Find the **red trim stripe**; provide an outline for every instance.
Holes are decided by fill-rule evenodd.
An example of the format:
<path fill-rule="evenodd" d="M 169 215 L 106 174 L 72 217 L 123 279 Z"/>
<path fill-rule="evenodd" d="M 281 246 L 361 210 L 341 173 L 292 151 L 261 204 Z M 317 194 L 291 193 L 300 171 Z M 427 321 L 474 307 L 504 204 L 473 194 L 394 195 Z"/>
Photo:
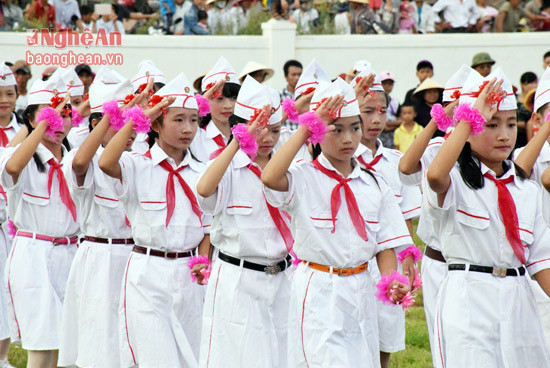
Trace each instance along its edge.
<path fill-rule="evenodd" d="M 222 266 L 221 263 L 218 269 L 218 274 L 217 274 L 215 287 L 213 299 L 212 314 L 212 321 L 209 339 L 209 343 L 207 359 L 206 367 L 208 368 L 211 348 L 212 335 L 214 320 L 215 305 L 217 290 L 219 278 L 220 272 L 221 274 L 221 268 Z"/>
<path fill-rule="evenodd" d="M 519 230 L 526 232 L 532 235 L 533 235 L 533 232 L 530 231 L 526 229 L 520 228 L 518 227 Z"/>
<path fill-rule="evenodd" d="M 310 219 L 315 220 L 328 221 L 332 221 L 332 219 L 330 218 L 318 218 L 310 217 Z"/>
<path fill-rule="evenodd" d="M 374 224 L 378 224 L 380 222 L 374 221 L 369 221 L 365 220 L 366 223 Z"/>
<path fill-rule="evenodd" d="M 535 101 L 544 94 L 550 91 L 550 89 L 548 89 L 544 91 L 537 95 L 534 100 Z"/>
<path fill-rule="evenodd" d="M 54 91 L 52 90 L 39 90 L 31 92 L 30 91 L 29 95 L 32 94 L 34 94 L 42 92 L 48 92 L 54 94 Z"/>
<path fill-rule="evenodd" d="M 536 264 L 541 262 L 548 261 L 550 260 L 550 258 L 548 258 L 546 259 L 540 260 L 532 263 L 526 266 L 526 267 L 530 267 Z"/>
<path fill-rule="evenodd" d="M 50 199 L 49 197 L 45 197 L 34 195 L 24 192 L 23 194 L 27 195 L 31 197 L 45 199 Z"/>
<path fill-rule="evenodd" d="M 404 212 L 401 213 L 404 214 L 417 210 L 421 208 L 421 206 L 419 206 L 417 207 L 412 209 Z"/>
<path fill-rule="evenodd" d="M 137 364 L 132 346 L 131 346 L 129 338 L 128 326 L 127 315 L 127 277 L 128 271 L 133 254 L 131 254 L 127 264 L 125 275 L 124 284 L 124 313 L 125 325 L 127 341 L 132 357 L 135 366 L 136 363 Z"/>
<path fill-rule="evenodd" d="M 248 206 L 240 206 L 234 205 L 236 206 L 229 206 L 227 207 L 228 209 L 233 208 L 245 208 L 250 209 L 254 207 Z"/>
<path fill-rule="evenodd" d="M 383 241 L 378 243 L 378 245 L 380 245 L 386 242 L 387 242 L 395 240 L 406 237 L 410 237 L 410 235 L 403 235 L 401 236 L 400 236 L 386 240 Z"/>
<path fill-rule="evenodd" d="M 95 197 L 102 199 L 109 200 L 109 201 L 120 202 L 116 199 L 114 199 L 106 197 L 100 196 L 96 194 L 95 193 Z"/>
<path fill-rule="evenodd" d="M 466 212 L 462 210 L 458 209 L 457 208 L 457 212 L 462 213 L 468 216 L 475 218 L 486 220 L 490 220 L 490 219 L 485 217 L 473 215 Z"/>
<path fill-rule="evenodd" d="M 219 73 L 215 73 L 208 76 L 204 78 L 204 80 L 208 80 L 208 79 L 217 75 L 224 74 L 226 78 L 229 75 L 236 75 L 236 73 L 230 72 L 217 72 Z"/>
<path fill-rule="evenodd" d="M 140 203 L 156 204 L 166 203 L 166 201 L 141 201 Z"/>
<path fill-rule="evenodd" d="M 308 292 L 311 279 L 314 273 L 315 272 L 311 272 L 307 285 L 303 301 L 302 308 L 301 329 L 301 338 L 302 350 L 304 355 L 305 363 L 306 361 L 306 366 L 309 368 L 309 364 L 308 363 L 304 345 L 304 334 L 303 329 L 305 310 L 305 305 Z"/>
<path fill-rule="evenodd" d="M 307 82 L 309 83 L 305 83 L 295 87 L 295 89 L 298 89 L 302 87 L 307 85 L 314 84 L 318 85 L 318 82 Z"/>
<path fill-rule="evenodd" d="M 8 267 L 8 275 L 7 279 L 8 287 L 9 292 L 13 310 L 15 320 L 18 332 L 18 336 L 20 340 L 21 338 L 21 334 L 19 324 L 15 310 L 15 307 L 13 299 L 13 295 L 11 289 L 10 275 L 11 273 L 11 264 L 16 245 L 17 245 L 17 239 L 16 239 L 13 245 L 9 262 Z"/>
<path fill-rule="evenodd" d="M 436 318 L 438 328 L 437 326 L 437 328 L 438 336 L 437 334 L 438 340 L 438 344 L 439 350 L 442 366 L 443 368 L 445 367 L 444 362 L 442 350 L 440 335 L 439 318 L 439 309 L 437 309 Z"/>

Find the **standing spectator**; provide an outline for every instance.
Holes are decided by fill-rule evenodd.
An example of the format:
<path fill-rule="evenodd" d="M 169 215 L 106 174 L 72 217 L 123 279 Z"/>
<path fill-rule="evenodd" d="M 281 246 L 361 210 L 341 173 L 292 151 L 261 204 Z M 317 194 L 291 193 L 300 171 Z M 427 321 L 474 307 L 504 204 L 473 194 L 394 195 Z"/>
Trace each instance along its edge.
<path fill-rule="evenodd" d="M 172 27 L 171 26 L 170 32 L 175 35 L 184 35 L 184 18 L 187 11 L 191 8 L 192 4 L 191 0 L 184 1 L 186 0 L 175 0 L 175 11 L 174 11 Z M 210 23 L 210 18 L 208 22 Z M 210 29 L 210 24 L 209 26 Z"/>
<path fill-rule="evenodd" d="M 536 74 L 532 72 L 524 72 L 520 78 L 520 86 L 521 90 L 517 97 L 517 131 L 516 148 L 522 147 L 526 145 L 528 140 L 527 137 L 527 125 L 533 112 L 527 108 L 524 103 L 529 92 L 537 89 L 538 83 L 538 78 Z"/>
<path fill-rule="evenodd" d="M 492 67 L 496 62 L 491 58 L 489 54 L 485 52 L 481 52 L 474 55 L 472 59 L 472 63 L 471 67 L 479 73 L 482 77 L 486 77 L 492 72 Z"/>
<path fill-rule="evenodd" d="M 428 77 L 413 93 L 412 100 L 415 105 L 416 116 L 416 120 L 423 128 L 427 125 L 431 119 L 430 113 L 434 104 L 442 102 L 442 95 L 445 87 Z M 439 131 L 434 135 L 443 135 L 443 132 Z"/>
<path fill-rule="evenodd" d="M 184 20 L 184 35 L 207 35 L 210 34 L 198 25 L 198 13 L 199 9 L 204 9 L 205 0 L 193 0 L 193 5 L 189 9 L 185 15 Z"/>
<path fill-rule="evenodd" d="M 175 10 L 174 0 L 161 0 L 160 3 L 160 13 L 163 24 L 166 31 L 170 31 L 169 30 L 172 24 L 172 21 Z"/>
<path fill-rule="evenodd" d="M 286 99 L 291 99 L 295 98 L 295 89 L 298 81 L 302 73 L 303 67 L 299 61 L 295 60 L 289 60 L 284 64 L 283 69 L 284 73 L 287 84 L 280 93 L 281 102 Z M 281 124 L 291 130 L 296 130 L 300 124 L 287 120 Z"/>
<path fill-rule="evenodd" d="M 105 29 L 106 33 L 117 32 L 121 34 L 126 34 L 122 22 L 118 18 L 117 14 L 116 14 L 114 5 L 113 4 L 111 14 L 107 14 L 103 15 L 97 20 L 96 24 L 97 30 L 101 29 Z"/>
<path fill-rule="evenodd" d="M 386 113 L 386 125 L 383 132 L 381 133 L 379 137 L 382 142 L 384 147 L 393 148 L 394 144 L 394 131 L 400 125 L 400 121 L 398 121 L 398 113 L 400 105 L 398 100 L 390 95 L 394 87 L 395 81 L 395 76 L 390 72 L 384 71 L 380 73 L 381 84 L 388 97 L 388 101 Z"/>
<path fill-rule="evenodd" d="M 310 4 L 310 0 L 300 0 L 300 8 L 295 10 L 292 14 L 292 17 L 295 23 L 297 24 L 298 32 L 303 34 L 307 34 L 311 33 L 312 29 L 316 27 L 319 23 L 319 13 L 316 9 L 312 8 Z"/>
<path fill-rule="evenodd" d="M 492 31 L 494 24 L 495 19 L 498 13 L 497 9 L 491 6 L 487 5 L 487 0 L 477 0 L 478 12 L 478 21 L 476 27 L 477 32 L 484 33 Z"/>
<path fill-rule="evenodd" d="M 68 29 L 72 29 L 76 27 L 81 31 L 83 31 L 81 19 L 81 15 L 78 4 L 76 0 L 52 0 L 51 3 L 55 7 L 56 21 L 58 30 Z"/>
<path fill-rule="evenodd" d="M 28 7 L 25 12 L 25 19 L 29 21 L 39 21 L 44 23 L 47 27 L 55 29 L 56 25 L 56 17 L 55 10 L 54 6 L 49 4 L 48 0 L 34 0 Z"/>
<path fill-rule="evenodd" d="M 423 129 L 423 127 L 415 121 L 416 114 L 415 109 L 413 105 L 408 105 L 404 104 L 404 105 L 400 107 L 400 117 L 402 124 L 397 128 L 395 132 L 394 143 L 395 148 L 404 154 L 412 143 L 420 133 Z"/>
<path fill-rule="evenodd" d="M 208 15 L 206 11 L 202 10 L 199 9 L 198 14 L 198 25 L 206 31 L 209 32 L 208 27 Z"/>
<path fill-rule="evenodd" d="M 86 30 L 87 29 L 94 33 L 96 32 L 96 27 L 97 15 L 94 16 L 94 11 L 91 5 L 83 5 L 81 6 L 80 7 L 81 21 L 82 31 Z"/>
<path fill-rule="evenodd" d="M 433 6 L 433 11 L 438 14 L 442 12 L 443 16 L 442 22 L 438 25 L 442 33 L 460 33 L 469 32 L 477 24 L 478 13 L 477 6 L 474 0 L 438 0 Z"/>
<path fill-rule="evenodd" d="M 253 0 L 236 0 L 231 7 L 228 13 L 227 24 L 231 26 L 230 30 L 233 35 L 237 35 L 239 31 L 247 25 L 250 14 L 250 10 L 253 4 Z"/>
<path fill-rule="evenodd" d="M 520 20 L 525 17 L 532 21 L 540 19 L 538 17 L 528 13 L 522 8 L 519 6 L 522 0 L 509 0 L 502 5 L 496 19 L 496 23 L 495 32 L 513 32 L 517 31 Z"/>
<path fill-rule="evenodd" d="M 207 0 L 206 4 L 207 8 L 208 18 L 208 27 L 210 34 L 216 34 L 222 31 L 227 30 L 227 25 L 230 23 L 228 18 L 229 16 L 229 11 L 226 7 L 227 4 L 225 0 Z M 185 4 L 190 4 L 189 6 L 193 5 L 192 4 L 191 0 L 186 0 Z"/>
<path fill-rule="evenodd" d="M 16 102 L 16 113 L 21 117 L 23 111 L 26 109 L 28 97 L 27 84 L 32 77 L 30 66 L 23 60 L 19 60 L 14 64 L 13 69 L 15 76 L 17 84 L 17 90 L 18 96 Z"/>
<path fill-rule="evenodd" d="M 372 9 L 369 8 L 369 0 L 350 0 L 351 34 L 372 34 L 376 33 L 373 27 L 374 22 L 376 16 Z"/>
<path fill-rule="evenodd" d="M 10 2 L 10 0 L 0 0 L 0 31 L 10 31 L 18 27 L 19 23 L 23 21 L 23 14 L 22 9 L 18 6 Z"/>
<path fill-rule="evenodd" d="M 419 81 L 419 85 L 427 79 L 432 77 L 434 73 L 433 70 L 433 66 L 431 62 L 427 60 L 422 60 L 417 64 L 416 71 L 417 69 L 416 75 Z M 411 97 L 414 92 L 418 86 L 418 85 L 407 92 L 404 100 L 404 104 L 412 104 Z"/>
<path fill-rule="evenodd" d="M 528 1 L 524 8 L 525 11 L 532 16 L 537 18 L 541 15 L 542 11 L 542 0 L 531 0 L 529 1 Z M 539 20 L 532 20 L 534 21 L 530 21 L 530 28 L 534 30 L 536 30 L 541 27 L 540 26 L 541 21 Z"/>
<path fill-rule="evenodd" d="M 350 7 L 349 2 L 345 2 L 335 1 L 333 7 L 336 14 L 334 18 L 335 32 L 337 34 L 350 34 L 351 32 L 350 17 L 351 19 L 350 11 Z"/>
<path fill-rule="evenodd" d="M 410 34 L 414 33 L 414 29 L 415 23 L 414 19 L 415 7 L 407 0 L 403 0 L 399 7 L 399 20 L 398 33 L 403 34 Z"/>
<path fill-rule="evenodd" d="M 416 33 L 424 34 L 429 33 L 435 33 L 435 26 L 436 18 L 438 18 L 431 8 L 433 7 L 423 0 L 416 0 L 412 2 L 414 11 L 413 16 Z"/>
<path fill-rule="evenodd" d="M 93 82 L 94 76 L 91 69 L 88 65 L 84 64 L 80 64 L 75 67 L 75 71 L 78 76 L 82 82 L 84 86 L 84 94 L 87 94 L 90 86 Z"/>

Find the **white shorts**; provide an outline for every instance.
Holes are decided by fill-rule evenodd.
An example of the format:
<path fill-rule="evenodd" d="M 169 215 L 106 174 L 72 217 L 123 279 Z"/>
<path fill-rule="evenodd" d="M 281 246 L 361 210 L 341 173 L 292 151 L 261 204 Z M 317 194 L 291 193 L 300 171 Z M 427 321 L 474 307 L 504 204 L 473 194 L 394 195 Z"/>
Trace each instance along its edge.
<path fill-rule="evenodd" d="M 204 293 L 205 287 L 191 281 L 190 271 L 187 265 L 189 258 L 169 259 L 132 252 L 128 261 L 123 281 L 119 311 L 119 333 L 121 353 L 121 367 L 131 367 L 138 363 L 140 368 L 154 368 L 163 367 L 194 368 L 198 367 L 198 361 Z"/>
<path fill-rule="evenodd" d="M 77 252 L 70 271 L 65 300 L 63 308 L 61 345 L 58 362 L 59 366 L 76 366 L 84 368 L 120 368 L 119 329 L 118 313 L 122 283 L 125 269 L 133 245 L 105 244 L 85 241 L 80 246 Z"/>
<path fill-rule="evenodd" d="M 9 295 L 5 287 L 5 283 L 0 281 L 0 340 L 11 338 L 8 314 L 9 302 L 8 304 Z M 4 229 L 6 223 L 0 227 L 0 275 L 5 275 L 5 268 L 11 247 L 12 238 L 8 235 L 8 231 Z"/>
<path fill-rule="evenodd" d="M 58 350 L 60 345 L 62 306 L 64 300 L 66 284 L 71 264 L 77 248 L 76 244 L 68 245 L 53 245 L 51 242 L 16 236 L 9 257 L 5 272 L 7 289 L 9 297 L 9 308 L 8 312 L 12 341 L 16 342 L 20 341 L 25 350 Z"/>
<path fill-rule="evenodd" d="M 261 367 L 283 368 L 287 366 L 287 334 L 288 306 L 290 294 L 290 282 L 288 276 L 292 268 L 275 275 L 268 275 L 263 272 L 242 268 L 218 259 L 213 267 L 207 290 L 204 309 L 201 342 L 200 367 L 248 368 Z"/>
<path fill-rule="evenodd" d="M 528 278 L 529 283 L 534 294 L 539 313 L 541 319 L 543 331 L 545 336 L 547 356 L 550 356 L 550 299 L 548 296 L 539 285 L 538 282 L 530 278 Z"/>

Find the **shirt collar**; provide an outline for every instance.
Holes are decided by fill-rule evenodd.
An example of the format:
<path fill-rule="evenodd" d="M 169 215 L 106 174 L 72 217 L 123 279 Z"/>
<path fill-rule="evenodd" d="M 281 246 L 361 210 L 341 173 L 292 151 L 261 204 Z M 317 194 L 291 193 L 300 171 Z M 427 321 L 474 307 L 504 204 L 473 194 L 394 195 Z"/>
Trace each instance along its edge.
<path fill-rule="evenodd" d="M 225 137 L 217 127 L 213 121 L 211 120 L 207 125 L 205 131 L 206 129 L 206 135 L 207 137 L 212 139 L 219 135 L 220 135 L 223 137 L 224 141 L 227 141 L 226 137 Z"/>
<path fill-rule="evenodd" d="M 165 153 L 165 152 L 156 142 L 150 150 L 151 159 L 155 166 L 165 160 L 169 162 L 172 167 L 175 167 L 176 165 L 175 161 Z M 180 167 L 188 165 L 195 171 L 200 172 L 200 163 L 194 160 L 191 155 L 189 150 L 184 157 L 182 161 L 176 168 L 176 169 Z"/>
<path fill-rule="evenodd" d="M 324 155 L 322 152 L 318 157 L 318 161 L 321 165 L 327 169 L 334 171 L 341 175 L 342 175 L 330 162 Z M 358 177 L 360 177 L 361 169 L 357 160 L 356 161 L 355 157 L 352 158 L 354 167 L 352 171 L 348 177 L 346 178 L 350 179 L 354 179 Z"/>
<path fill-rule="evenodd" d="M 5 127 L 8 128 L 13 128 L 15 131 L 19 123 L 18 124 L 17 119 L 15 113 L 12 114 L 12 119 L 11 119 L 9 124 Z"/>
<path fill-rule="evenodd" d="M 550 144 L 546 141 L 543 146 L 540 153 L 539 157 L 541 162 L 546 162 L 550 161 Z"/>
<path fill-rule="evenodd" d="M 369 161 L 375 158 L 372 153 L 372 150 L 366 146 L 360 143 L 356 151 L 355 155 L 356 157 L 365 156 L 369 157 Z M 377 139 L 377 145 L 378 147 L 376 152 L 376 156 L 381 155 L 386 158 L 387 158 L 388 151 L 383 145 L 382 141 L 379 139 Z"/>
<path fill-rule="evenodd" d="M 57 160 L 51 151 L 45 147 L 41 142 L 37 147 L 36 152 L 42 163 L 45 164 L 52 158 L 57 162 Z M 61 145 L 62 149 L 63 157 L 65 157 L 67 153 L 67 150 L 64 145 Z"/>
<path fill-rule="evenodd" d="M 517 187 L 521 187 L 523 185 L 523 181 L 521 180 L 516 180 L 516 176 L 517 178 L 515 167 L 513 162 L 509 160 L 505 160 L 506 164 L 509 166 L 509 170 L 505 172 L 502 176 L 497 178 L 497 177 L 494 171 L 490 170 L 486 165 L 481 162 L 480 161 L 482 175 L 488 173 L 498 180 L 506 179 L 510 177 L 513 177 L 513 181 Z"/>
<path fill-rule="evenodd" d="M 246 167 L 250 164 L 252 163 L 252 162 L 249 156 L 240 149 L 239 149 L 235 155 L 233 159 L 233 164 L 235 168 L 242 168 Z"/>

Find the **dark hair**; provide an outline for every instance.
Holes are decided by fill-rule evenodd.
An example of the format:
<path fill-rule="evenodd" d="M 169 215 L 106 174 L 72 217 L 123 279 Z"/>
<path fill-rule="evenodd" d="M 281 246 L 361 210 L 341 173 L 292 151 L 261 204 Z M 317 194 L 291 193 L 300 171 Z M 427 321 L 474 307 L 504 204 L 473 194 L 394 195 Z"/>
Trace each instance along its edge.
<path fill-rule="evenodd" d="M 89 131 L 91 132 L 93 128 L 92 123 L 92 122 L 95 118 L 98 122 L 103 118 L 103 114 L 100 112 L 93 112 L 89 117 Z"/>
<path fill-rule="evenodd" d="M 418 71 L 422 69 L 427 68 L 431 69 L 433 72 L 433 65 L 430 61 L 426 60 L 420 60 L 422 61 L 418 62 L 416 69 Z"/>
<path fill-rule="evenodd" d="M 223 88 L 222 91 L 222 95 L 227 98 L 232 98 L 236 100 L 240 90 L 241 85 L 234 83 L 225 83 Z M 199 127 L 201 128 L 205 128 L 207 124 L 211 121 L 211 114 L 207 114 L 207 115 L 201 118 L 199 123 Z"/>
<path fill-rule="evenodd" d="M 84 15 L 93 14 L 94 12 L 92 7 L 88 5 L 81 5 L 80 7 L 80 11 L 81 15 Z"/>
<path fill-rule="evenodd" d="M 484 185 L 484 178 L 482 174 L 480 160 L 471 149 L 470 143 L 466 142 L 457 160 L 459 167 L 460 174 L 466 185 L 472 189 L 481 189 Z M 516 175 L 522 179 L 526 179 L 527 176 L 524 170 L 512 161 L 515 169 Z M 510 168 L 505 160 L 502 164 L 505 172 L 507 172 Z"/>
<path fill-rule="evenodd" d="M 536 82 L 537 80 L 538 79 L 536 74 L 532 72 L 529 71 L 522 74 L 520 78 L 520 83 L 522 84 L 526 84 Z"/>
<path fill-rule="evenodd" d="M 547 58 L 548 57 L 550 57 L 550 51 L 547 51 L 543 56 L 543 60 Z"/>
<path fill-rule="evenodd" d="M 34 116 L 38 110 L 39 106 L 38 104 L 33 104 L 27 106 L 23 113 L 23 123 L 27 128 L 29 136 L 34 129 L 31 124 L 31 117 L 35 117 Z M 33 158 L 36 164 L 39 171 L 44 173 L 47 169 L 40 159 L 38 154 L 35 151 L 33 154 Z M 61 141 L 68 151 L 71 149 L 70 145 L 66 137 Z"/>
<path fill-rule="evenodd" d="M 544 104 L 540 107 L 539 108 L 536 112 L 536 113 L 543 114 L 544 110 L 550 106 L 550 102 L 548 102 Z"/>
<path fill-rule="evenodd" d="M 407 102 L 405 102 L 399 106 L 397 112 L 396 111 L 396 116 L 400 116 L 402 111 L 402 108 L 407 107 L 412 107 L 415 112 L 416 112 L 416 110 L 415 105 L 411 102 L 405 101 Z"/>
<path fill-rule="evenodd" d="M 197 17 L 198 15 L 198 21 L 203 20 L 208 18 L 208 15 L 206 11 L 202 10 L 199 9 L 198 12 Z"/>
<path fill-rule="evenodd" d="M 287 75 L 288 77 L 289 69 L 292 66 L 302 69 L 304 69 L 303 68 L 302 64 L 299 61 L 295 60 L 289 60 L 284 64 L 283 69 L 285 78 Z"/>

